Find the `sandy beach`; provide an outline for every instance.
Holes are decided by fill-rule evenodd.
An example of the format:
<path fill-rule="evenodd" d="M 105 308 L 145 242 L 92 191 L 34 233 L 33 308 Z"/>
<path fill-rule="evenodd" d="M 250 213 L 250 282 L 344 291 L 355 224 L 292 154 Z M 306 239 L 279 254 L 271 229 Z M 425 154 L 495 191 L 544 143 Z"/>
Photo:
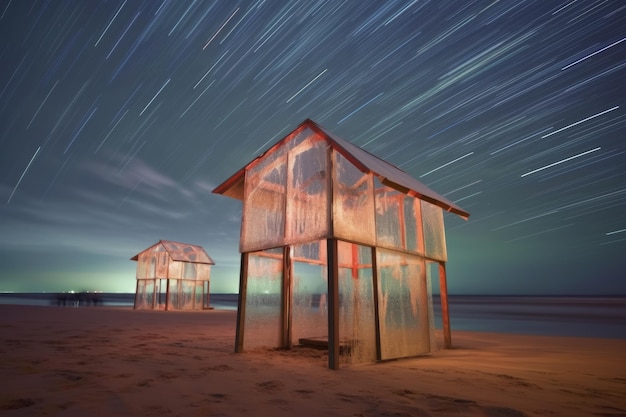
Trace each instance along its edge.
<path fill-rule="evenodd" d="M 349 367 L 334 371 L 328 369 L 326 352 L 300 348 L 289 351 L 259 350 L 238 354 L 233 353 L 236 312 L 223 310 L 196 312 L 135 311 L 127 308 L 70 308 L 0 305 L 0 411 L 3 416 L 241 416 L 480 416 L 626 416 L 626 340 L 511 335 L 452 331 L 454 349 L 439 351 L 430 356 Z"/>

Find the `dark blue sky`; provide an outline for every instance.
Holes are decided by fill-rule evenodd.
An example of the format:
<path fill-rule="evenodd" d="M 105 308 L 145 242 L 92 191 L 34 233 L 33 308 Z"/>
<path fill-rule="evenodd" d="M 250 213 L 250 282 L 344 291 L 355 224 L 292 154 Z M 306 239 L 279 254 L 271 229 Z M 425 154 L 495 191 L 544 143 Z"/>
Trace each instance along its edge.
<path fill-rule="evenodd" d="M 621 1 L 276 1 L 54 1 L 1 0 L 0 11 L 0 291 L 75 290 L 134 291 L 135 263 L 128 259 L 162 238 L 202 245 L 214 260 L 212 292 L 236 291 L 239 265 L 238 246 L 241 202 L 210 193 L 213 188 L 307 118 L 401 168 L 471 213 L 469 222 L 447 214 L 449 293 L 626 294 L 626 4 Z"/>

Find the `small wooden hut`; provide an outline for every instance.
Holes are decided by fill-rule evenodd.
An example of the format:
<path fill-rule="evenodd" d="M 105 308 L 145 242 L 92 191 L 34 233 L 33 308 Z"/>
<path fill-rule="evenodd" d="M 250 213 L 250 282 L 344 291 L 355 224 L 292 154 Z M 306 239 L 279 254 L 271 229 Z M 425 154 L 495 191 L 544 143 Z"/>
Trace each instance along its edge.
<path fill-rule="evenodd" d="M 287 348 L 308 344 L 328 346 L 330 368 L 337 369 L 343 364 L 383 360 L 427 354 L 435 348 L 433 312 L 430 283 L 431 274 L 439 277 L 446 347 L 451 345 L 447 300 L 445 265 L 447 258 L 443 217 L 444 210 L 468 219 L 467 212 L 417 181 L 405 172 L 358 147 L 335 136 L 311 120 L 306 120 L 292 132 L 233 175 L 213 191 L 243 201 L 243 213 L 240 242 L 241 262 L 238 314 L 235 351 L 262 346 Z"/>
<path fill-rule="evenodd" d="M 136 283 L 136 291 L 134 309 L 187 310 L 194 310 L 209 309 L 210 267 L 215 264 L 202 247 L 195 245 L 165 240 L 160 241 L 134 256 L 130 259 L 137 262 Z"/>

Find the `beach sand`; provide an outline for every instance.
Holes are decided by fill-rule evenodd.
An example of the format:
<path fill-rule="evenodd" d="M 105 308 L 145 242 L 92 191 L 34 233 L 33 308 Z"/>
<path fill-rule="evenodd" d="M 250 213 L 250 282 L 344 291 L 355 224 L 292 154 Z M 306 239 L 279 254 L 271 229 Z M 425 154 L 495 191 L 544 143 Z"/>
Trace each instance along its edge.
<path fill-rule="evenodd" d="M 545 416 L 626 416 L 626 340 L 530 336 L 452 331 L 454 349 L 437 351 L 430 356 L 349 367 L 336 371 L 328 370 L 326 352 L 312 349 L 276 350 L 257 350 L 239 354 L 233 353 L 236 312 L 221 310 L 198 312 L 135 311 L 125 308 L 68 308 L 0 305 L 0 413 L 4 416 L 249 416 L 486 416 L 490 417 Z"/>

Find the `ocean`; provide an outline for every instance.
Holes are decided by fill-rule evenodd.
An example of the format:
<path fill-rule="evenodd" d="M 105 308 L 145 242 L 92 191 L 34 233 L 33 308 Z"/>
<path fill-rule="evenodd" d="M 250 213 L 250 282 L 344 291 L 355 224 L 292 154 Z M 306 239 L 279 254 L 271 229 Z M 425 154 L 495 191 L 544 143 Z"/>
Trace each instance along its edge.
<path fill-rule="evenodd" d="M 450 319 L 452 331 L 458 330 L 537 335 L 587 337 L 626 339 L 626 296 L 504 296 L 450 295 L 449 300 Z M 88 308 L 94 304 L 85 297 L 77 304 L 76 297 L 60 298 L 57 294 L 47 293 L 0 293 L 0 304 L 10 304 Z M 134 300 L 134 293 L 99 293 L 98 305 L 103 306 L 132 308 Z M 210 294 L 210 306 L 215 309 L 228 310 L 237 310 L 238 294 Z M 441 328 L 441 312 L 439 296 L 433 296 L 435 327 Z"/>

